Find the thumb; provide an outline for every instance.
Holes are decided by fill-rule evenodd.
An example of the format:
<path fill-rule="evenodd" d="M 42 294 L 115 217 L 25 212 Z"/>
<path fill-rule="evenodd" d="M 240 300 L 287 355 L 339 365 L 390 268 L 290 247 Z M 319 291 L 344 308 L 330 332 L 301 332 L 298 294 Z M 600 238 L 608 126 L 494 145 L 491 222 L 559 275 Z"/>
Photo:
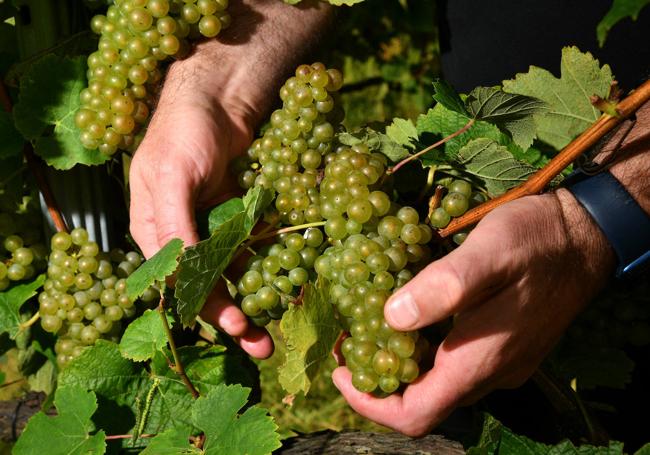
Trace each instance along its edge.
<path fill-rule="evenodd" d="M 194 198 L 193 189 L 183 174 L 178 172 L 169 172 L 163 181 L 157 182 L 160 186 L 157 192 L 151 191 L 154 208 L 154 213 L 156 228 L 156 235 L 159 249 L 173 238 L 180 238 L 186 247 L 195 243 L 199 240 L 194 214 Z M 168 190 L 163 190 L 163 184 Z M 155 184 L 151 181 L 150 186 Z"/>
<path fill-rule="evenodd" d="M 393 294 L 386 304 L 384 310 L 386 321 L 396 330 L 412 330 L 427 326 L 453 315 L 491 293 L 496 292 L 503 281 L 505 267 L 501 266 L 503 253 L 500 249 L 501 243 L 496 238 L 490 239 L 491 235 L 482 235 L 477 227 L 460 247 L 441 259 L 434 262 L 421 271 L 408 283 Z"/>

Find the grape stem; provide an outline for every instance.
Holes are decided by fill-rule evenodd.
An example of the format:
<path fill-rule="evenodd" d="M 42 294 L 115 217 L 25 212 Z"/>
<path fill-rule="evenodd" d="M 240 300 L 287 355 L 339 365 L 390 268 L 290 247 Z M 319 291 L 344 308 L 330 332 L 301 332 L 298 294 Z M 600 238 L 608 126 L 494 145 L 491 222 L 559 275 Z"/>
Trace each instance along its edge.
<path fill-rule="evenodd" d="M 36 312 L 30 319 L 24 322 L 19 325 L 19 330 L 21 331 L 25 330 L 30 327 L 38 321 L 40 317 L 40 313 Z"/>
<path fill-rule="evenodd" d="M 166 316 L 164 306 L 165 299 L 161 291 L 159 304 L 157 308 L 162 320 L 164 328 L 174 360 L 173 370 L 176 372 L 192 395 L 196 400 L 200 395 L 198 391 L 192 383 L 186 373 L 177 351 L 176 345 Z"/>
<path fill-rule="evenodd" d="M 23 148 L 23 153 L 26 159 L 27 166 L 34 177 L 37 183 L 40 192 L 43 196 L 50 216 L 58 232 L 69 232 L 68 228 L 46 179 L 41 169 L 41 164 L 34 153 L 33 148 L 30 142 L 26 142 Z M 12 110 L 12 103 L 2 79 L 0 79 L 0 101 L 5 111 L 10 113 Z"/>
<path fill-rule="evenodd" d="M 467 122 L 467 124 L 460 129 L 453 133 L 445 137 L 437 142 L 414 154 L 409 156 L 401 161 L 391 168 L 386 171 L 386 174 L 390 174 L 394 173 L 402 167 L 409 162 L 442 145 L 452 139 L 462 134 L 468 130 L 473 126 L 475 122 L 474 117 Z"/>
<path fill-rule="evenodd" d="M 129 439 L 133 438 L 134 435 L 128 434 L 124 434 L 120 435 L 109 435 L 104 438 L 107 440 L 114 440 L 125 439 Z M 156 436 L 156 434 L 142 434 L 137 437 L 139 438 L 151 438 Z"/>
<path fill-rule="evenodd" d="M 325 225 L 325 221 L 319 221 L 321 222 L 316 222 L 282 228 L 277 230 L 263 233 L 253 236 L 249 237 L 249 241 L 246 243 L 249 245 L 255 242 L 276 236 L 285 233 L 306 229 L 312 227 L 319 227 Z"/>
<path fill-rule="evenodd" d="M 592 147 L 601 139 L 624 120 L 629 117 L 647 101 L 650 100 L 650 79 L 638 87 L 627 97 L 616 105 L 617 116 L 604 114 L 586 130 L 569 144 L 545 166 L 534 174 L 528 180 L 497 198 L 488 201 L 470 210 L 460 217 L 453 219 L 447 227 L 438 231 L 438 235 L 442 238 L 450 236 L 477 223 L 490 212 L 501 205 L 525 196 L 538 194 L 543 191 L 546 186 L 570 164 Z"/>

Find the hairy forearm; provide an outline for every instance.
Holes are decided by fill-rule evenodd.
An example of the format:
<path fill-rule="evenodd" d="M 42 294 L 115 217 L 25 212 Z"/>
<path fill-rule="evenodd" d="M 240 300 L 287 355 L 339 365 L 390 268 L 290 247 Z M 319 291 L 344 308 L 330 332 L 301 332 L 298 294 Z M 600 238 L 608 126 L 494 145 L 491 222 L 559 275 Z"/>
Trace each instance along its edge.
<path fill-rule="evenodd" d="M 198 92 L 205 96 L 205 103 L 217 101 L 225 108 L 234 110 L 236 115 L 244 118 L 251 126 L 258 126 L 270 108 L 281 80 L 297 65 L 304 56 L 319 40 L 334 15 L 333 8 L 324 2 L 306 1 L 303 6 L 290 6 L 279 0 L 233 0 L 229 9 L 233 23 L 216 38 L 199 43 L 192 55 L 181 61 L 176 62 L 170 67 L 161 98 L 188 92 Z"/>

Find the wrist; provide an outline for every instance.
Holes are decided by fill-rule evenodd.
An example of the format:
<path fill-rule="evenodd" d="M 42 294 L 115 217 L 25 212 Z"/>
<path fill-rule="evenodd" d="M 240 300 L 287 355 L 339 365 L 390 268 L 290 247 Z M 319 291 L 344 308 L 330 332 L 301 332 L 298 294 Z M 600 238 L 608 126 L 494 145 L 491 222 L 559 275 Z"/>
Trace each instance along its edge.
<path fill-rule="evenodd" d="M 553 194 L 560 212 L 562 227 L 569 249 L 572 251 L 575 262 L 586 275 L 581 279 L 586 283 L 601 283 L 594 291 L 598 291 L 613 274 L 616 261 L 615 253 L 601 230 L 588 213 L 568 190 L 561 188 Z"/>

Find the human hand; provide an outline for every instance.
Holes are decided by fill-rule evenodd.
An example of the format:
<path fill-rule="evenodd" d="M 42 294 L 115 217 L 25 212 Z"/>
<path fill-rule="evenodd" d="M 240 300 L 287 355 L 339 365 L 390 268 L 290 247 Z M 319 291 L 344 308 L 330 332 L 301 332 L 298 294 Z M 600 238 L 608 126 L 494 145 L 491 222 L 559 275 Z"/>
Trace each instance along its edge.
<path fill-rule="evenodd" d="M 186 247 L 199 241 L 194 215 L 195 209 L 210 207 L 237 193 L 235 178 L 227 172 L 229 160 L 243 153 L 252 140 L 252 122 L 248 120 L 245 110 L 234 101 L 216 97 L 203 91 L 200 84 L 189 86 L 176 72 L 171 74 L 164 88 L 155 114 L 152 119 L 145 137 L 133 159 L 130 171 L 131 204 L 130 208 L 131 232 L 146 257 L 150 257 L 172 238 L 182 238 Z M 222 283 L 211 295 L 201 313 L 202 317 L 235 338 L 248 353 L 256 357 L 264 358 L 271 354 L 273 346 L 269 336 L 264 330 L 249 325 L 245 316 L 230 300 Z"/>
<path fill-rule="evenodd" d="M 584 305 L 604 284 L 613 267 L 614 255 L 600 231 L 569 193 L 561 190 L 557 195 L 531 196 L 504 205 L 486 216 L 470 234 L 461 246 L 443 258 L 431 264 L 391 297 L 385 307 L 385 318 L 397 330 L 415 330 L 454 315 L 454 327 L 437 349 L 433 368 L 407 387 L 403 393 L 380 399 L 358 391 L 351 385 L 351 374 L 347 368 L 341 366 L 332 374 L 335 384 L 353 408 L 363 416 L 411 436 L 421 436 L 443 421 L 456 407 L 471 404 L 493 389 L 518 387 L 531 375 Z"/>

